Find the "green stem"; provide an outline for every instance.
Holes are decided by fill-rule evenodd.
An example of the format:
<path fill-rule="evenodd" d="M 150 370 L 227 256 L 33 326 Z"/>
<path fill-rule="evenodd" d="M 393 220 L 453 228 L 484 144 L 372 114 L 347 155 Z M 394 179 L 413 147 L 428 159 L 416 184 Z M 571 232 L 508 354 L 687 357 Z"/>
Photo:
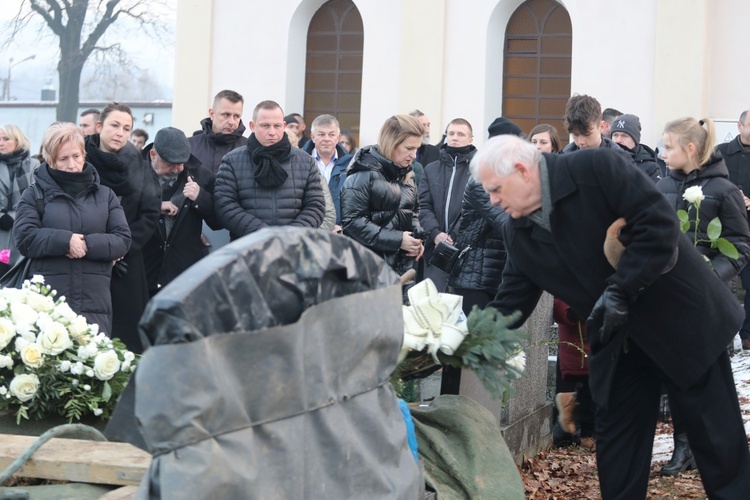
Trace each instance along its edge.
<path fill-rule="evenodd" d="M 694 246 L 697 246 L 698 240 L 699 217 L 700 205 L 701 204 L 697 203 L 695 205 L 694 203 L 696 210 L 696 216 L 694 232 Z"/>

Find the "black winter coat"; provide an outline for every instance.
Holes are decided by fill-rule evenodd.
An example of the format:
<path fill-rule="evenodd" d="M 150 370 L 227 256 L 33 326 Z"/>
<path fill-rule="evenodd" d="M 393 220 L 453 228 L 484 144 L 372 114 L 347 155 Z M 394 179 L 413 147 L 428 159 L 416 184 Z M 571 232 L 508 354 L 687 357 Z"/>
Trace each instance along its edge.
<path fill-rule="evenodd" d="M 113 310 L 113 321 L 112 336 L 120 338 L 129 349 L 137 353 L 142 352 L 142 346 L 138 332 L 137 325 L 148 301 L 149 296 L 142 250 L 155 231 L 160 212 L 161 202 L 154 185 L 153 174 L 133 145 L 128 142 L 116 153 L 106 153 L 99 150 L 99 134 L 86 137 L 87 158 L 99 171 L 102 185 L 110 187 L 118 197 L 124 211 L 131 234 L 131 248 L 123 260 L 127 267 L 127 273 L 123 275 L 114 272 L 111 283 Z M 124 164 L 126 177 L 118 182 L 109 177 L 113 170 L 122 168 Z"/>
<path fill-rule="evenodd" d="M 744 148 L 740 141 L 740 137 L 738 134 L 733 140 L 721 144 L 716 147 L 716 151 L 723 157 L 727 168 L 730 181 L 737 185 L 741 191 L 747 195 L 750 191 L 750 147 Z"/>
<path fill-rule="evenodd" d="M 368 248 L 382 256 L 395 272 L 401 274 L 414 267 L 415 257 L 408 257 L 400 248 L 404 231 L 422 233 L 417 216 L 418 205 L 416 187 L 411 168 L 401 168 L 381 155 L 377 150 L 377 146 L 368 146 L 358 150 L 348 171 L 341 194 L 341 201 L 343 232 Z"/>
<path fill-rule="evenodd" d="M 232 134 L 215 133 L 212 129 L 212 120 L 207 117 L 201 121 L 201 130 L 195 132 L 193 136 L 188 139 L 191 149 L 191 153 L 200 161 L 202 165 L 211 170 L 215 176 L 224 156 L 231 151 L 247 144 L 247 138 L 243 136 L 246 129 L 241 120 L 238 127 Z"/>
<path fill-rule="evenodd" d="M 618 284 L 632 301 L 624 331 L 612 338 L 608 344 L 591 343 L 590 384 L 596 402 L 605 407 L 617 354 L 623 350 L 625 337 L 637 344 L 678 387 L 684 390 L 694 385 L 716 361 L 742 324 L 744 312 L 733 294 L 706 264 L 703 257 L 681 231 L 674 210 L 652 182 L 617 155 L 602 147 L 567 155 L 544 155 L 548 165 L 552 207 L 550 217 L 551 231 L 544 230 L 525 217 L 509 220 L 504 227 L 504 237 L 508 258 L 498 294 L 490 305 L 505 313 L 522 310 L 522 321 L 529 317 L 544 290 L 568 303 L 578 317 L 587 318 L 608 283 Z M 631 228 L 632 241 L 627 247 L 615 271 L 604 256 L 603 246 L 607 229 L 622 216 Z M 670 267 L 677 250 L 677 261 Z"/>
<path fill-rule="evenodd" d="M 630 155 L 637 166 L 648 176 L 655 182 L 658 182 L 662 177 L 660 168 L 656 161 L 656 154 L 652 149 L 645 145 L 639 144 L 632 150 L 620 144 L 620 147 Z"/>
<path fill-rule="evenodd" d="M 34 173 L 35 181 L 42 190 L 44 211 L 40 215 L 33 189 L 26 189 L 19 204 L 13 234 L 15 242 L 21 254 L 32 259 L 31 272 L 45 276 L 45 282 L 58 292 L 58 296 L 64 296 L 73 311 L 86 317 L 88 322 L 98 324 L 101 332 L 112 333 L 112 303 L 110 293 L 110 279 L 113 261 L 125 255 L 130 247 L 130 233 L 124 213 L 116 196 L 110 189 L 100 184 L 98 174 L 90 164 L 85 165 L 94 172 L 93 182 L 74 198 L 63 191 L 49 173 L 47 164 L 43 164 Z M 70 251 L 70 241 L 73 233 L 84 234 L 88 250 L 84 258 L 72 259 L 65 256 Z"/>
<path fill-rule="evenodd" d="M 325 201 L 321 185 L 322 177 L 315 161 L 306 153 L 296 148 L 292 148 L 288 159 L 281 164 L 289 175 L 282 185 L 273 189 L 264 188 L 256 183 L 254 176 L 255 166 L 246 147 L 241 147 L 227 154 L 224 158 L 216 178 L 214 193 L 214 208 L 218 222 L 229 231 L 232 240 L 236 239 L 265 227 L 285 225 L 316 228 L 320 227 L 325 215 Z"/>
<path fill-rule="evenodd" d="M 475 290 L 494 293 L 502 282 L 502 274 L 506 259 L 505 246 L 503 240 L 502 229 L 509 216 L 502 208 L 491 204 L 489 196 L 478 181 L 471 179 L 467 184 L 463 198 L 463 205 L 460 222 L 455 243 L 458 248 L 463 249 L 470 245 L 469 250 L 465 253 L 463 262 L 458 273 L 450 278 L 448 283 L 452 288 L 464 290 Z"/>
<path fill-rule="evenodd" d="M 657 183 L 657 187 L 665 196 L 674 210 L 686 210 L 691 224 L 687 234 L 692 238 L 695 230 L 695 209 L 682 197 L 688 187 L 701 186 L 705 198 L 700 204 L 698 236 L 698 250 L 709 259 L 716 274 L 724 282 L 731 280 L 740 272 L 750 257 L 750 229 L 748 225 L 744 200 L 738 187 L 730 181 L 725 163 L 720 155 L 715 155 L 702 167 L 687 174 L 680 170 L 670 170 L 667 177 Z M 740 254 L 738 259 L 729 258 L 710 246 L 707 233 L 709 222 L 718 217 L 722 225 L 721 236 L 734 244 Z"/>
<path fill-rule="evenodd" d="M 441 232 L 447 233 L 451 230 L 461 214 L 464 192 L 470 176 L 469 167 L 470 162 L 476 152 L 476 148 L 472 147 L 468 153 L 452 155 L 447 151 L 445 144 L 440 150 L 440 159 L 425 166 L 424 175 L 418 184 L 419 194 L 419 220 L 422 227 L 429 237 L 427 246 L 434 246 L 434 238 Z"/>
<path fill-rule="evenodd" d="M 170 194 L 181 194 L 189 176 L 200 186 L 200 191 L 195 201 L 183 197 L 178 214 L 175 218 L 168 236 L 165 222 L 167 215 L 160 214 L 157 228 L 143 250 L 143 255 L 149 290 L 152 295 L 210 252 L 201 239 L 204 219 L 213 230 L 219 227 L 214 215 L 213 202 L 214 177 L 210 170 L 202 166 L 197 158 L 192 155 L 178 176 L 171 189 Z M 158 177 L 154 172 L 155 189 L 161 193 Z"/>
<path fill-rule="evenodd" d="M 602 136 L 602 142 L 598 149 L 609 149 L 620 155 L 621 158 L 628 160 L 628 164 L 634 165 L 635 162 L 629 153 L 617 143 L 606 137 Z M 580 150 L 576 143 L 570 142 L 561 152 L 561 154 L 575 152 Z"/>

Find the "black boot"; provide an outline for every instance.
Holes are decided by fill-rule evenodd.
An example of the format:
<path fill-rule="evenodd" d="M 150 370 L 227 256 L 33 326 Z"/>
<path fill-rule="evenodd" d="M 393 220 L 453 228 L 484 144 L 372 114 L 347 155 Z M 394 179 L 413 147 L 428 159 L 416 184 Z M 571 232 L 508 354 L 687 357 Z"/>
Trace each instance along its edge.
<path fill-rule="evenodd" d="M 674 451 L 671 460 L 660 471 L 660 476 L 678 476 L 679 472 L 682 472 L 696 468 L 695 459 L 689 445 L 686 433 L 674 434 Z"/>

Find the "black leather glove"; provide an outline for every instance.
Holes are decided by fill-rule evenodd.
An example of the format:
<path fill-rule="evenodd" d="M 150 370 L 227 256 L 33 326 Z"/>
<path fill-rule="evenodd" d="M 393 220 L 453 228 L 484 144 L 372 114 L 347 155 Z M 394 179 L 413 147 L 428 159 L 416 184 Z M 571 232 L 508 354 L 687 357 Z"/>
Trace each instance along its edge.
<path fill-rule="evenodd" d="M 7 231 L 11 230 L 13 226 L 14 222 L 14 218 L 7 213 L 4 213 L 0 218 L 0 230 Z"/>
<path fill-rule="evenodd" d="M 121 278 L 127 275 L 128 271 L 128 267 L 127 263 L 123 260 L 118 260 L 114 265 L 112 271 L 113 276 Z"/>
<path fill-rule="evenodd" d="M 627 321 L 629 302 L 628 298 L 624 290 L 619 286 L 615 284 L 609 284 L 596 303 L 587 321 L 587 332 L 590 342 L 597 341 L 603 345 L 609 342 L 613 335 L 618 332 Z"/>

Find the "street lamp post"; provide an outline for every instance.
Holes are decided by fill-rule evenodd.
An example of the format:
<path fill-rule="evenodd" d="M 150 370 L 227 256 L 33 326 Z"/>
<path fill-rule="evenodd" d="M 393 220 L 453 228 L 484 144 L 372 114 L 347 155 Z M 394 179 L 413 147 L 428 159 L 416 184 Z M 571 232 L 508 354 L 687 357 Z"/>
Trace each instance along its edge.
<path fill-rule="evenodd" d="M 26 61 L 31 60 L 35 58 L 35 54 L 27 57 L 14 63 L 13 64 L 14 58 L 10 56 L 7 77 L 4 83 L 4 101 L 10 101 L 10 92 L 11 72 L 12 68 Z"/>

